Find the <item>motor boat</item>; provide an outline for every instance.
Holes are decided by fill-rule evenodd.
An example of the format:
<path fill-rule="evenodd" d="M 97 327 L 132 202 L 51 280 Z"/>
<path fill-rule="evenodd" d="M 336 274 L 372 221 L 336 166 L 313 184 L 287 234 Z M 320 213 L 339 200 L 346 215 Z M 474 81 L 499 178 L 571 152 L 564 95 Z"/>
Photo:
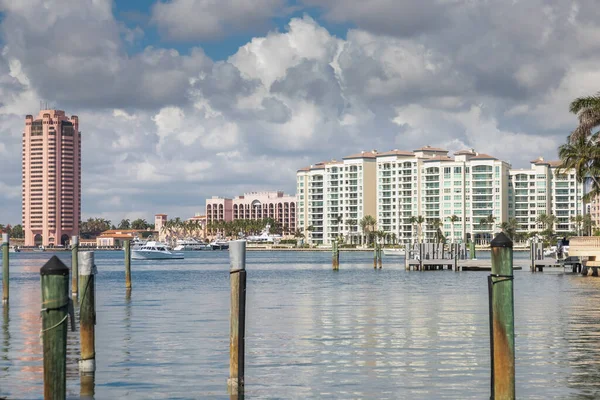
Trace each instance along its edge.
<path fill-rule="evenodd" d="M 544 256 L 549 257 L 553 257 L 559 260 L 563 260 L 569 257 L 569 241 L 565 238 L 559 240 L 556 246 L 552 246 L 548 249 L 544 251 Z"/>
<path fill-rule="evenodd" d="M 131 241 L 131 249 L 134 250 L 138 250 L 142 248 L 147 242 L 146 240 L 142 240 L 138 237 L 134 237 Z"/>
<path fill-rule="evenodd" d="M 135 260 L 151 260 L 174 259 L 184 259 L 184 254 L 180 252 L 175 252 L 171 250 L 168 246 L 160 242 L 154 241 L 149 241 L 138 249 L 132 249 L 131 258 Z"/>
<path fill-rule="evenodd" d="M 270 225 L 266 225 L 265 229 L 262 231 L 260 235 L 247 236 L 246 239 L 249 242 L 272 243 L 278 242 L 281 240 L 282 236 L 277 234 L 271 234 L 269 233 L 270 227 Z"/>
<path fill-rule="evenodd" d="M 384 248 L 383 250 L 383 254 L 387 256 L 405 256 L 406 254 L 406 250 L 403 248 Z"/>
<path fill-rule="evenodd" d="M 11 245 L 9 248 L 9 253 L 16 253 L 21 252 L 20 248 L 19 247 L 15 245 Z"/>
<path fill-rule="evenodd" d="M 175 251 L 197 251 L 208 250 L 212 249 L 211 245 L 205 243 L 201 241 L 196 240 L 192 238 L 188 239 L 178 239 L 176 243 Z"/>
<path fill-rule="evenodd" d="M 229 242 L 225 239 L 217 239 L 210 243 L 210 245 L 212 250 L 225 250 L 229 248 Z"/>
<path fill-rule="evenodd" d="M 42 245 L 39 246 L 33 249 L 34 252 L 43 252 L 45 251 L 45 247 Z"/>

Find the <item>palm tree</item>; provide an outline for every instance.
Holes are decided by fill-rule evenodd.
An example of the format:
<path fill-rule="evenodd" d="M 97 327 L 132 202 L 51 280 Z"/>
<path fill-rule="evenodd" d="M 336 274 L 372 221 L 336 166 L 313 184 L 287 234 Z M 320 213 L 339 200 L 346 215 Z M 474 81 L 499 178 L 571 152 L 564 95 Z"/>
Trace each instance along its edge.
<path fill-rule="evenodd" d="M 556 221 L 556 216 L 549 214 L 540 214 L 537 218 L 536 222 L 540 223 L 544 226 L 544 230 L 540 233 L 544 238 L 546 242 L 550 242 L 555 233 L 553 228 Z"/>
<path fill-rule="evenodd" d="M 497 226 L 510 238 L 510 239 L 514 241 L 516 237 L 516 232 L 519 226 L 518 221 L 514 218 L 510 218 L 507 222 L 503 222 Z"/>
<path fill-rule="evenodd" d="M 364 237 L 368 232 L 369 223 L 366 218 L 367 217 L 365 217 L 360 220 L 359 225 L 362 232 L 362 236 Z M 361 246 L 363 241 L 361 238 Z M 366 239 L 365 240 L 366 242 Z"/>
<path fill-rule="evenodd" d="M 579 215 L 573 216 L 570 219 L 571 222 L 575 223 L 576 234 L 579 236 L 581 236 L 582 235 L 581 230 L 583 222 L 584 217 L 582 215 L 578 214 Z"/>
<path fill-rule="evenodd" d="M 592 135 L 592 130 L 600 125 L 600 93 L 593 96 L 581 97 L 572 101 L 570 105 L 570 112 L 577 115 L 579 122 L 579 126 L 572 132 L 571 137 L 576 138 L 581 136 L 586 137 Z"/>
<path fill-rule="evenodd" d="M 369 232 L 373 232 L 377 223 L 376 219 L 370 215 L 366 215 L 361 219 L 360 224 L 361 229 L 363 232 L 367 237 L 368 239 L 369 233 Z M 367 245 L 369 244 L 367 239 Z"/>
<path fill-rule="evenodd" d="M 571 135 L 568 138 L 567 143 L 559 147 L 559 156 L 562 163 L 561 167 L 556 170 L 559 175 L 570 169 L 575 170 L 578 181 L 584 183 L 590 183 L 590 191 L 584 196 L 584 200 L 588 200 L 596 195 L 600 194 L 600 181 L 598 177 L 600 176 L 600 148 L 598 138 L 597 133 L 588 137 L 580 135 L 575 136 Z"/>
<path fill-rule="evenodd" d="M 452 229 L 452 243 L 454 243 L 455 231 L 455 223 L 459 221 L 460 218 L 456 215 L 453 215 L 448 218 L 451 223 Z"/>
<path fill-rule="evenodd" d="M 346 225 L 348 226 L 352 236 L 351 242 L 354 242 L 355 240 L 355 228 L 357 225 L 357 220 L 355 219 L 347 219 L 346 221 Z"/>
<path fill-rule="evenodd" d="M 428 225 L 429 225 L 430 229 L 435 231 L 434 237 L 436 242 L 438 243 L 443 242 L 445 238 L 441 229 L 442 226 L 443 228 L 443 223 L 440 218 L 435 218 L 430 221 Z"/>
<path fill-rule="evenodd" d="M 591 237 L 593 228 L 595 226 L 595 222 L 592 218 L 590 214 L 587 214 L 583 216 L 582 226 L 583 224 L 583 234 Z"/>

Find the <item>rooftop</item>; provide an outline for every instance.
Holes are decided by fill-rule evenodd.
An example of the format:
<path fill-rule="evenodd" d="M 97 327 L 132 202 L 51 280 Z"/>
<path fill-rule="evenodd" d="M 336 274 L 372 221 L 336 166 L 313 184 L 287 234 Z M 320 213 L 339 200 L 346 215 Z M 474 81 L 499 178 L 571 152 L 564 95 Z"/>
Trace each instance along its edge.
<path fill-rule="evenodd" d="M 428 145 L 418 149 L 414 150 L 415 152 L 420 151 L 440 152 L 448 153 L 447 152 L 449 151 L 441 148 L 438 148 L 432 147 Z"/>
<path fill-rule="evenodd" d="M 342 158 L 344 159 L 364 159 L 362 158 L 375 159 L 378 154 L 376 150 L 371 150 L 373 151 L 360 151 L 362 152 L 344 157 Z"/>

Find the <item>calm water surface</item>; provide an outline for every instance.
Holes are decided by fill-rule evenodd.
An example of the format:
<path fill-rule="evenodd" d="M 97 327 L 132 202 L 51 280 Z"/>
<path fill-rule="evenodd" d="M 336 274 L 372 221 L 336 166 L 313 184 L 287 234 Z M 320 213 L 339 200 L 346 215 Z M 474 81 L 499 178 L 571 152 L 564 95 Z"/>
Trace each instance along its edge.
<path fill-rule="evenodd" d="M 341 271 L 331 272 L 329 252 L 248 252 L 246 389 L 248 398 L 489 399 L 489 335 L 486 272 L 405 272 L 400 258 L 384 258 L 384 270 L 373 271 L 371 253 L 342 253 Z M 133 291 L 128 299 L 124 287 L 123 252 L 97 252 L 96 399 L 227 398 L 229 281 L 227 252 L 201 252 L 189 254 L 185 260 L 154 262 L 132 262 Z M 600 279 L 550 272 L 534 274 L 518 270 L 515 277 L 517 398 L 523 399 L 600 399 Z M 40 337 L 40 269 L 51 253 L 11 253 L 11 307 L 4 308 L 0 328 L 0 395 L 13 399 L 42 399 L 42 366 Z M 79 398 L 79 378 L 77 366 L 79 332 L 69 333 L 68 390 L 70 398 Z M 59 253 L 59 257 L 70 266 L 70 253 Z"/>

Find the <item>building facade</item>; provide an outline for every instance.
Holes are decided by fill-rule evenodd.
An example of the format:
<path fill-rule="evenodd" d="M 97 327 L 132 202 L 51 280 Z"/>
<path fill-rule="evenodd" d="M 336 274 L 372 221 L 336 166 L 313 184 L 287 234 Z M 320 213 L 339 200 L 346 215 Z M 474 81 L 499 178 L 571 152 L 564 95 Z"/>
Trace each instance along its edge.
<path fill-rule="evenodd" d="M 377 151 L 363 152 L 345 157 L 340 161 L 335 160 L 315 164 L 297 171 L 298 227 L 311 244 L 330 244 L 333 239 L 342 236 L 347 238 L 351 241 L 357 241 L 363 235 L 360 226 L 360 220 L 368 214 L 376 219 L 376 192 L 377 188 L 376 173 L 376 157 Z"/>
<path fill-rule="evenodd" d="M 296 228 L 296 196 L 287 195 L 280 191 L 274 192 L 251 192 L 231 199 L 227 198 L 215 197 L 206 200 L 206 224 L 212 224 L 216 222 L 223 221 L 229 222 L 241 219 L 250 220 L 259 220 L 268 218 L 272 218 L 280 224 L 283 230 L 284 234 L 293 234 Z"/>
<path fill-rule="evenodd" d="M 77 116 L 66 117 L 64 110 L 41 110 L 37 116 L 26 115 L 22 144 L 22 216 L 26 246 L 42 245 L 47 246 L 64 245 L 68 243 L 72 235 L 78 235 L 81 210 L 81 138 Z"/>
<path fill-rule="evenodd" d="M 546 161 L 541 157 L 536 160 L 531 161 L 531 167 L 527 169 L 511 169 L 508 196 L 510 205 L 509 217 L 516 219 L 519 224 L 519 232 L 538 232 L 544 229 L 543 225 L 538 219 L 540 215 L 552 215 L 556 217 L 553 229 L 558 235 L 571 233 L 576 231 L 575 216 L 584 214 L 584 204 L 582 200 L 584 193 L 584 184 L 577 181 L 577 176 L 574 170 L 560 170 L 560 161 Z"/>

